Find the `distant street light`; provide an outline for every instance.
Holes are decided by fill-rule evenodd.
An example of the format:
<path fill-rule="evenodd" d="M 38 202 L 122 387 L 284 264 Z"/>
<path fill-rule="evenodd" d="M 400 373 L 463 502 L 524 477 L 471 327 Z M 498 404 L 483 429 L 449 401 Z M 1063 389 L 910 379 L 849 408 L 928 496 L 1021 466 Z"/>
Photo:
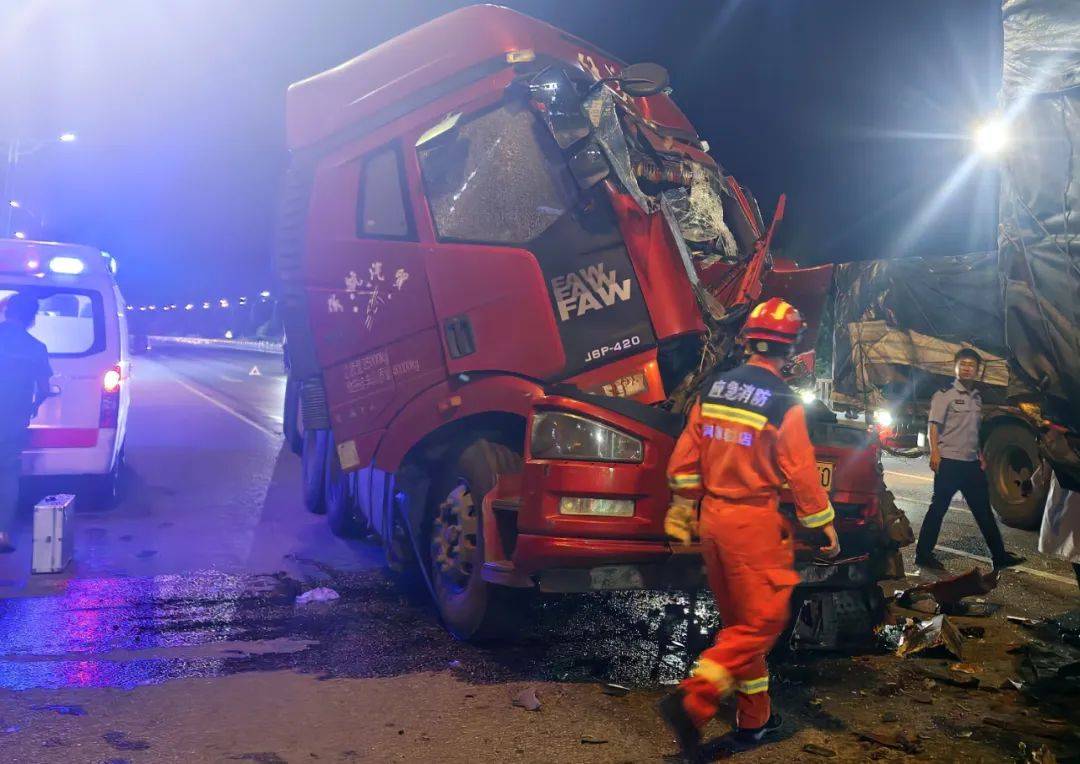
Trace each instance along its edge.
<path fill-rule="evenodd" d="M 14 234 L 14 238 L 22 240 L 26 238 L 26 234 L 24 232 L 20 231 L 16 231 Z"/>
<path fill-rule="evenodd" d="M 6 169 L 5 167 L 3 194 L 0 198 L 9 198 L 2 234 L 6 236 L 10 233 L 12 225 L 11 209 L 19 209 L 22 205 L 16 200 L 10 200 L 15 189 L 13 179 L 14 171 L 21 158 L 32 154 L 48 145 L 58 143 L 71 143 L 77 140 L 77 135 L 73 132 L 66 132 L 53 139 L 42 141 L 23 141 L 19 139 L 0 141 L 7 144 Z"/>
<path fill-rule="evenodd" d="M 265 290 L 259 293 L 260 298 L 269 298 L 271 294 L 269 291 Z"/>

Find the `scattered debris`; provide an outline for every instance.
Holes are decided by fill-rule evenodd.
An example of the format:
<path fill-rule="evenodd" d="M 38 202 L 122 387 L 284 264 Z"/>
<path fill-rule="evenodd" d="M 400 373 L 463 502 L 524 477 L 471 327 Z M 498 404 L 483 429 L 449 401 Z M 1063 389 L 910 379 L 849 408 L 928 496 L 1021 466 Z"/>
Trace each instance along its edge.
<path fill-rule="evenodd" d="M 937 648 L 943 648 L 957 658 L 962 658 L 962 637 L 945 615 L 940 615 L 926 621 L 910 621 L 904 626 L 896 652 L 898 656 L 903 657 Z"/>
<path fill-rule="evenodd" d="M 1008 717 L 988 716 L 983 719 L 984 724 L 1008 731 L 1019 733 L 1025 735 L 1032 735 L 1045 738 L 1062 740 L 1074 736 L 1069 726 L 1064 720 L 1050 719 L 1036 720 L 1019 716 Z"/>
<path fill-rule="evenodd" d="M 892 712 L 885 712 L 880 719 L 884 723 L 894 723 L 899 721 L 898 715 Z"/>
<path fill-rule="evenodd" d="M 628 687 L 613 683 L 607 683 L 603 685 L 603 693 L 612 696 L 619 697 L 627 695 L 630 691 Z"/>
<path fill-rule="evenodd" d="M 954 663 L 949 666 L 950 671 L 968 674 L 978 674 L 982 672 L 981 668 L 973 664 L 967 663 Z"/>
<path fill-rule="evenodd" d="M 52 711 L 61 715 L 82 716 L 86 715 L 85 709 L 79 705 L 36 705 L 31 707 L 31 710 L 40 711 Z"/>
<path fill-rule="evenodd" d="M 299 595 L 296 600 L 296 605 L 305 605 L 313 603 L 333 601 L 339 599 L 340 595 L 335 591 L 327 587 L 319 587 L 305 592 Z"/>
<path fill-rule="evenodd" d="M 1042 622 L 1039 620 L 1025 617 L 1010 615 L 1006 617 L 1006 621 L 1027 627 L 1033 627 L 1037 626 Z"/>
<path fill-rule="evenodd" d="M 923 749 L 917 739 L 903 731 L 880 730 L 856 731 L 855 733 L 860 740 L 865 740 L 879 745 L 908 753 L 918 753 Z"/>
<path fill-rule="evenodd" d="M 959 631 L 962 636 L 973 639 L 981 639 L 985 637 L 986 630 L 984 626 L 965 626 L 960 628 Z"/>
<path fill-rule="evenodd" d="M 811 743 L 810 743 L 803 746 L 803 751 L 813 755 L 828 758 L 832 758 L 837 756 L 837 752 L 835 750 Z"/>
<path fill-rule="evenodd" d="M 910 696 L 912 701 L 921 704 L 926 705 L 930 705 L 934 702 L 932 697 L 926 694 L 914 694 Z"/>
<path fill-rule="evenodd" d="M 580 741 L 582 744 L 593 745 L 600 745 L 609 743 L 608 739 L 591 736 L 586 735 L 581 737 Z"/>
<path fill-rule="evenodd" d="M 459 669 L 463 666 L 461 662 L 462 661 L 454 659 L 456 660 L 451 660 L 448 664 L 449 668 L 454 670 Z"/>
<path fill-rule="evenodd" d="M 1037 750 L 1029 750 L 1027 745 L 1021 741 L 1020 746 L 1020 751 L 1025 764 L 1058 764 L 1058 760 L 1054 753 L 1045 745 L 1040 746 Z"/>
<path fill-rule="evenodd" d="M 133 751 L 140 750 L 147 750 L 151 747 L 148 741 L 140 739 L 130 739 L 125 732 L 112 730 L 105 733 L 102 737 L 110 746 L 117 750 Z"/>
<path fill-rule="evenodd" d="M 900 694 L 901 690 L 900 684 L 896 682 L 887 682 L 877 688 L 876 693 L 880 696 L 886 697 Z"/>
<path fill-rule="evenodd" d="M 919 585 L 904 591 L 897 593 L 897 604 L 905 608 L 928 614 L 944 613 L 950 615 L 962 615 L 972 617 L 984 617 L 996 612 L 998 606 L 982 601 L 971 603 L 962 602 L 964 598 L 988 593 L 998 585 L 998 574 L 994 573 L 984 574 L 977 566 L 964 574 Z"/>
<path fill-rule="evenodd" d="M 527 688 L 516 695 L 512 701 L 512 705 L 523 708 L 529 711 L 538 711 L 541 707 L 540 701 L 534 688 Z"/>

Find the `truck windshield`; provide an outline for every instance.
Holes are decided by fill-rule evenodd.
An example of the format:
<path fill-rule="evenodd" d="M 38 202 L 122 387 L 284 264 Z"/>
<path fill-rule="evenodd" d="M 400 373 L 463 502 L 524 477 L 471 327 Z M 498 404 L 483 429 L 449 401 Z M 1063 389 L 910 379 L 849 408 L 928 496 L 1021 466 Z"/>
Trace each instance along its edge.
<path fill-rule="evenodd" d="M 27 293 L 40 299 L 40 307 L 34 326 L 29 330 L 30 334 L 45 344 L 50 356 L 79 356 L 97 352 L 104 347 L 104 332 L 100 294 L 91 291 L 59 289 L 39 286 L 22 286 L 0 285 L 0 316 L 8 298 L 17 292 Z"/>
<path fill-rule="evenodd" d="M 525 104 L 510 101 L 463 118 L 452 133 L 418 149 L 425 189 L 439 240 L 518 245 L 532 241 L 572 208 L 576 200 L 577 190 L 554 139 Z"/>

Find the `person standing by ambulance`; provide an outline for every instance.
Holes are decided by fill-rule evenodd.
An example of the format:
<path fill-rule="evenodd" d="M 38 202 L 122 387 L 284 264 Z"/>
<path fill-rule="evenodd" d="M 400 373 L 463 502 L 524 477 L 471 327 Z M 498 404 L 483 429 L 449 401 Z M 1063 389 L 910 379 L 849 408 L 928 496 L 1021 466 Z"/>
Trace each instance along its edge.
<path fill-rule="evenodd" d="M 16 293 L 7 298 L 3 305 L 3 319 L 0 323 L 0 554 L 14 551 L 12 536 L 18 498 L 22 451 L 26 440 L 28 424 L 40 405 L 49 395 L 49 385 L 52 374 L 45 345 L 29 334 L 29 329 L 34 325 L 40 302 L 30 294 Z"/>
<path fill-rule="evenodd" d="M 688 545 L 698 526 L 710 585 L 723 623 L 714 646 L 702 652 L 689 678 L 659 704 L 660 714 L 678 738 L 684 758 L 695 760 L 700 752 L 700 730 L 717 712 L 720 702 L 732 692 L 737 696 L 735 740 L 753 746 L 780 727 L 781 717 L 771 709 L 766 656 L 788 623 L 790 594 L 800 579 L 794 568 L 793 527 L 779 512 L 779 493 L 785 483 L 790 486 L 800 524 L 822 531 L 827 542 L 820 552 L 830 558 L 839 554 L 833 507 L 821 483 L 801 403 L 779 374 L 801 336 L 805 324 L 796 308 L 776 297 L 754 307 L 741 333 L 751 357 L 745 364 L 707 381 L 702 398 L 692 408 L 686 428 L 676 444 L 667 472 L 674 496 L 664 524 L 668 536 Z M 700 499 L 700 521 L 695 520 Z"/>

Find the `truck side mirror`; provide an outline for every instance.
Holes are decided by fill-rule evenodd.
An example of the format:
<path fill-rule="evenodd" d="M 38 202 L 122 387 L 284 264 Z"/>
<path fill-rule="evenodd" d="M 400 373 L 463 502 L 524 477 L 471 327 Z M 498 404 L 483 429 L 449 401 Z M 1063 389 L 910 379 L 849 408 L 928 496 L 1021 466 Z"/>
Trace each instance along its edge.
<path fill-rule="evenodd" d="M 633 97 L 646 97 L 659 93 L 669 86 L 669 74 L 665 68 L 655 63 L 639 63 L 628 66 L 622 70 L 616 78 L 622 91 Z"/>

